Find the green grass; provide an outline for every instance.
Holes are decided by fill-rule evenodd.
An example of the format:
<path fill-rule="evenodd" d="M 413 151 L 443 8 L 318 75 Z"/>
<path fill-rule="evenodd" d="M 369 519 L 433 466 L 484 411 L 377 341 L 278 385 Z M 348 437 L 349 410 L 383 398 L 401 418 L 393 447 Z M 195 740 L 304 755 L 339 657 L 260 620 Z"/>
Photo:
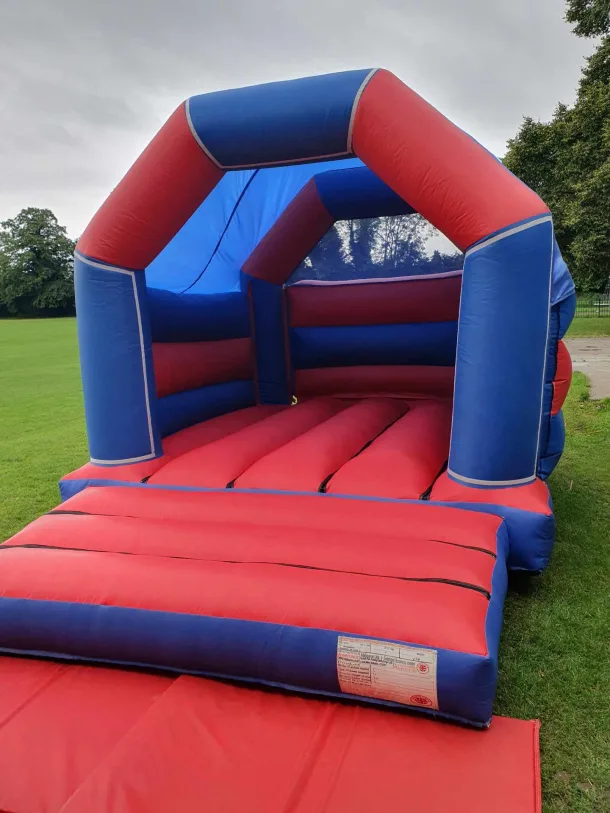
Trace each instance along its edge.
<path fill-rule="evenodd" d="M 57 482 L 63 474 L 83 464 L 88 459 L 76 338 L 76 322 L 74 318 L 41 320 L 0 320 L 0 540 L 4 540 L 40 514 L 48 510 L 59 501 Z"/>
<path fill-rule="evenodd" d="M 587 337 L 610 336 L 610 316 L 608 317 L 575 317 L 567 333 L 567 338 Z"/>
<path fill-rule="evenodd" d="M 590 402 L 585 377 L 577 373 L 565 409 L 568 434 L 564 458 L 551 480 L 558 529 L 556 546 L 551 564 L 542 576 L 514 580 L 506 605 L 496 712 L 521 718 L 541 718 L 544 813 L 609 813 L 610 801 L 610 401 Z M 8 536 L 58 502 L 57 481 L 62 474 L 82 464 L 87 458 L 74 319 L 0 322 L 0 539 Z M 610 333 L 610 319 L 576 319 L 574 335 L 585 335 L 579 323 Z"/>
<path fill-rule="evenodd" d="M 542 722 L 541 736 L 544 813 L 598 813 L 610 811 L 610 399 L 600 402 L 589 401 L 587 380 L 577 372 L 564 410 L 567 429 L 565 454 L 550 481 L 557 524 L 557 542 L 549 568 L 540 576 L 513 581 L 506 605 L 500 657 L 500 676 L 496 706 L 496 712 L 522 718 L 539 718 Z"/>

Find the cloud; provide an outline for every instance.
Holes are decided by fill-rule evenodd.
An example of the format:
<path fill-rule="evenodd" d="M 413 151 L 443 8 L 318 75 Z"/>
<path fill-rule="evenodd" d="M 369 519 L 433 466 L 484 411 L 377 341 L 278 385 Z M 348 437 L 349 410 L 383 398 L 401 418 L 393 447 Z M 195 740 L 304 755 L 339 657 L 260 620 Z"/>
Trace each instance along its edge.
<path fill-rule="evenodd" d="M 562 0 L 514 0 L 509 4 L 477 0 L 307 0 L 198 0 L 4 0 L 0 6 L 0 178 L 0 218 L 10 217 L 26 205 L 51 207 L 75 237 L 175 106 L 185 97 L 205 91 L 343 69 L 379 66 L 387 67 L 498 155 L 503 153 L 506 140 L 515 133 L 524 114 L 547 119 L 558 101 L 572 102 L 581 64 L 594 45 L 573 36 L 564 21 Z"/>

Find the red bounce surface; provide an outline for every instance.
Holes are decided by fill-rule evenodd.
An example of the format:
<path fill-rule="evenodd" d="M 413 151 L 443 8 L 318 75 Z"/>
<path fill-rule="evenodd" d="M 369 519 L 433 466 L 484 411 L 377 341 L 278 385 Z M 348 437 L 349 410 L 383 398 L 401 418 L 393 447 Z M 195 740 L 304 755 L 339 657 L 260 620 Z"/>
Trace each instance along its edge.
<path fill-rule="evenodd" d="M 174 444 L 169 438 L 164 444 L 169 461 L 149 477 L 149 484 L 223 488 L 227 487 L 316 492 L 322 490 L 345 494 L 416 498 L 432 484 L 449 455 L 450 405 L 429 400 L 422 401 L 409 411 L 409 403 L 406 399 L 375 397 L 354 401 L 323 397 L 309 400 L 265 416 L 255 411 L 256 420 L 236 412 L 231 430 L 198 440 L 198 444 L 180 455 L 175 454 Z M 384 468 L 388 452 L 396 446 L 396 454 L 392 469 Z"/>
<path fill-rule="evenodd" d="M 183 813 L 369 813 L 392 810 L 467 813 L 540 813 L 540 792 L 537 722 L 495 718 L 489 731 L 475 731 L 393 712 L 330 701 L 297 697 L 188 677 L 174 679 L 132 672 L 0 657 L 0 810 L 9 813 Z"/>
<path fill-rule="evenodd" d="M 108 605 L 259 621 L 310 628 L 338 630 L 482 655 L 487 655 L 486 623 L 496 551 L 496 534 L 502 520 L 495 516 L 420 503 L 362 501 L 323 495 L 291 495 L 229 490 L 197 492 L 109 487 L 85 489 L 53 512 L 38 519 L 5 544 L 0 572 L 0 594 L 4 597 Z"/>

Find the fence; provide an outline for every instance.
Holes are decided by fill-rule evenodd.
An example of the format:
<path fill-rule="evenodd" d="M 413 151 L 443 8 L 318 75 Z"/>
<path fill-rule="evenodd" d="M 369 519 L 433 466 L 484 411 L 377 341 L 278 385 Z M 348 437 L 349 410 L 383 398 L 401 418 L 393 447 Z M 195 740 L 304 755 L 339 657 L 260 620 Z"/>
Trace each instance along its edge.
<path fill-rule="evenodd" d="M 576 313 L 575 315 L 579 317 L 610 317 L 610 294 L 593 294 L 589 295 L 579 295 L 577 300 Z"/>

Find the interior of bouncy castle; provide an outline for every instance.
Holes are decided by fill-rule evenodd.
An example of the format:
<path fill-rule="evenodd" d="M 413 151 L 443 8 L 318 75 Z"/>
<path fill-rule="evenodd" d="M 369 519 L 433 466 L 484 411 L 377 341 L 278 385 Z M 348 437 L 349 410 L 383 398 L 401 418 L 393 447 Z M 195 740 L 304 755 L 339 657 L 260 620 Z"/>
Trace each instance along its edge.
<path fill-rule="evenodd" d="M 547 205 L 485 149 L 387 71 L 367 69 L 194 96 L 177 109 L 100 209 L 76 246 L 75 275 L 78 329 L 90 462 L 61 479 L 61 504 L 4 544 L 0 586 L 0 675 L 8 689 L 0 698 L 0 752 L 12 754 L 0 769 L 0 810 L 153 810 L 370 811 L 399 799 L 406 769 L 413 801 L 433 810 L 535 811 L 540 805 L 536 723 L 492 717 L 508 570 L 542 571 L 554 543 L 554 520 L 547 479 L 563 453 L 563 405 L 571 380 L 570 358 L 562 340 L 575 310 L 574 284 L 558 249 Z M 28 771 L 14 771 L 24 750 L 41 755 Z M 49 767 L 41 756 L 51 737 L 55 755 Z M 445 772 L 453 778 L 441 787 L 433 777 Z"/>

